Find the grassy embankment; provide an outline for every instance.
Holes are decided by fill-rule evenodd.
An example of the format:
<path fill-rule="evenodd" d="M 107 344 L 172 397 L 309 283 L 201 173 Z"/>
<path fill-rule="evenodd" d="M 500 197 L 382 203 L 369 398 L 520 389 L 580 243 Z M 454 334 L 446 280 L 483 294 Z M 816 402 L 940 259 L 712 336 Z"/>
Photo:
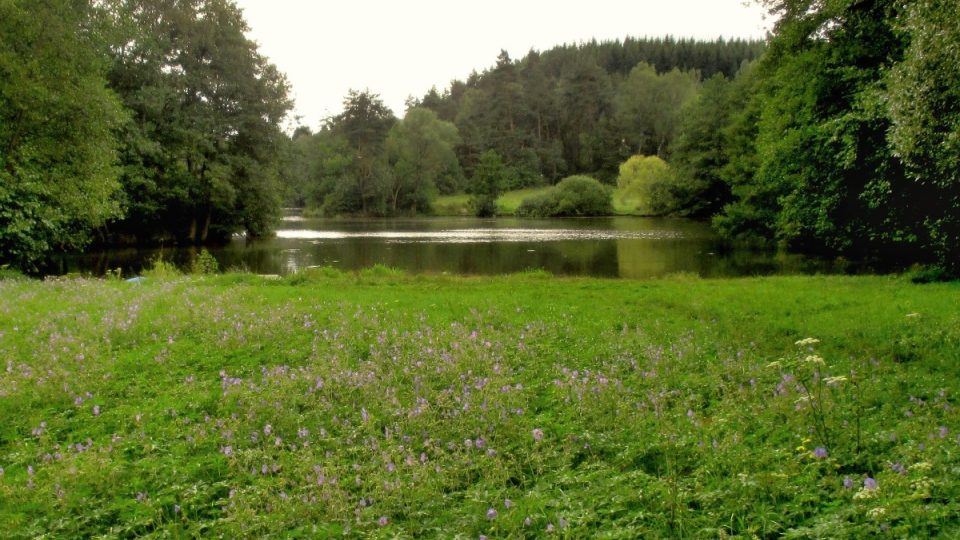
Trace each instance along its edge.
<path fill-rule="evenodd" d="M 470 195 L 464 194 L 440 196 L 434 200 L 433 205 L 434 214 L 440 216 L 467 216 L 472 215 L 469 205 Z M 550 190 L 552 186 L 529 188 L 504 192 L 497 200 L 498 215 L 513 215 L 519 207 L 523 200 L 529 197 L 542 194 Z M 614 212 L 618 215 L 632 215 L 636 213 L 636 200 L 625 200 L 615 191 L 613 197 Z"/>
<path fill-rule="evenodd" d="M 899 277 L 794 277 L 706 281 L 683 279 L 640 282 L 552 278 L 531 274 L 499 278 L 407 277 L 379 269 L 349 276 L 328 269 L 272 282 L 251 275 L 151 278 L 141 285 L 109 280 L 0 281 L 0 418 L 0 529 L 3 537 L 262 536 L 447 537 L 590 537 L 623 538 L 757 536 L 856 538 L 960 535 L 960 313 L 958 284 L 914 285 Z M 820 343 L 794 344 L 811 336 Z"/>

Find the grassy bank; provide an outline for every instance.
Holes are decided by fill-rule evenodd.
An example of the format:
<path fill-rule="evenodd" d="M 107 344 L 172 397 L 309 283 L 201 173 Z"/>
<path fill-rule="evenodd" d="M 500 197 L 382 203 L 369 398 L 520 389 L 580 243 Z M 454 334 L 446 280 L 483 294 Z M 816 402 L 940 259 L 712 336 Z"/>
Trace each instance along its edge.
<path fill-rule="evenodd" d="M 470 196 L 466 194 L 438 196 L 434 201 L 432 206 L 435 215 L 442 216 L 468 216 L 472 214 L 469 204 Z M 498 215 L 514 215 L 524 199 L 535 196 L 544 194 L 552 188 L 549 186 L 536 188 L 529 188 L 504 192 L 497 200 Z M 638 202 L 634 199 L 625 198 L 616 190 L 613 195 L 613 206 L 615 215 L 639 215 L 636 210 Z"/>
<path fill-rule="evenodd" d="M 469 216 L 473 214 L 470 205 L 470 195 L 466 194 L 438 196 L 431 205 L 436 216 Z M 550 186 L 545 187 L 529 188 L 504 192 L 497 200 L 497 211 L 499 215 L 513 215 L 524 199 L 550 191 Z"/>
<path fill-rule="evenodd" d="M 707 281 L 682 279 L 641 282 L 554 278 L 533 274 L 496 278 L 408 277 L 381 269 L 348 276 L 329 270 L 274 281 L 249 275 L 149 278 L 140 285 L 116 280 L 0 281 L 0 416 L 0 529 L 5 537 L 260 536 L 443 537 L 723 537 L 920 537 L 960 535 L 960 416 L 956 410 L 960 381 L 960 285 L 914 285 L 898 277 L 794 277 Z"/>

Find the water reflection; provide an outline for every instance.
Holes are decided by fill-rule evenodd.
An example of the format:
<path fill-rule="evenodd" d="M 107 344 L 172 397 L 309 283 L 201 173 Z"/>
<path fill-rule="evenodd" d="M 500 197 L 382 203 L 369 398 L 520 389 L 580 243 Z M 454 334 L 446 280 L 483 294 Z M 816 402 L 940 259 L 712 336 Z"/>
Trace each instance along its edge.
<path fill-rule="evenodd" d="M 587 219 L 553 219 L 545 220 L 445 218 L 386 220 L 324 220 L 291 216 L 285 219 L 275 238 L 254 240 L 237 236 L 227 245 L 209 249 L 224 269 L 240 269 L 259 273 L 286 274 L 310 267 L 330 265 L 347 271 L 382 264 L 417 273 L 496 274 L 541 268 L 559 275 L 586 275 L 633 278 L 647 278 L 685 271 L 708 277 L 837 271 L 830 263 L 801 257 L 784 257 L 756 251 L 729 250 L 704 223 L 685 220 L 624 217 Z M 120 267 L 127 276 L 141 271 L 157 255 L 187 269 L 199 249 L 185 248 L 108 250 L 60 257 L 55 273 L 84 272 L 99 274 Z"/>

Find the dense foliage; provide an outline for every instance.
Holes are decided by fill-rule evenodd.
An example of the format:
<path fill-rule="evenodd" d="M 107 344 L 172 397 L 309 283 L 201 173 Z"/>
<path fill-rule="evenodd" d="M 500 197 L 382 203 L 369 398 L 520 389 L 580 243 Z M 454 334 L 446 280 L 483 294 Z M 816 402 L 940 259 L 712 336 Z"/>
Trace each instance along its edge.
<path fill-rule="evenodd" d="M 497 190 L 515 190 L 553 184 L 571 173 L 589 174 L 609 184 L 614 182 L 621 162 L 637 152 L 665 157 L 680 131 L 682 110 L 697 96 L 701 76 L 734 77 L 743 62 L 757 58 L 764 48 L 761 42 L 719 40 L 712 42 L 665 39 L 630 40 L 557 47 L 543 52 L 534 51 L 517 61 L 503 51 L 489 70 L 473 74 L 465 81 L 454 81 L 443 93 L 434 89 L 420 99 L 411 100 L 389 143 L 376 157 L 366 152 L 364 160 L 373 160 L 379 172 L 370 193 L 377 202 L 363 204 L 356 191 L 343 188 L 357 182 L 354 174 L 338 165 L 358 158 L 357 148 L 336 143 L 342 117 L 333 117 L 315 134 L 300 129 L 291 140 L 284 176 L 288 179 L 287 203 L 302 203 L 322 213 L 402 214 L 424 211 L 434 192 L 441 194 L 490 192 L 484 171 L 490 169 L 489 151 L 497 154 L 502 165 Z M 420 148 L 420 173 L 397 157 L 398 148 Z M 374 93 L 353 91 L 345 100 L 347 110 L 358 99 L 382 103 Z M 492 215 L 496 205 L 474 196 L 474 213 Z M 345 195 L 342 204 L 330 204 L 330 193 Z M 408 121 L 421 127 L 403 128 Z"/>
<path fill-rule="evenodd" d="M 695 215 L 715 215 L 718 228 L 730 237 L 767 239 L 791 249 L 824 254 L 914 262 L 935 261 L 955 276 L 960 269 L 960 167 L 960 88 L 958 66 L 960 3 L 943 1 L 902 2 L 896 0 L 840 1 L 772 0 L 765 2 L 778 19 L 766 54 L 734 82 L 708 81 L 688 112 L 671 157 L 679 173 L 677 194 L 679 211 Z"/>
<path fill-rule="evenodd" d="M 107 89 L 104 77 L 108 64 L 102 53 L 106 39 L 103 28 L 85 0 L 0 0 L 0 265 L 9 264 L 34 271 L 49 251 L 81 247 L 89 240 L 90 232 L 120 214 L 114 131 L 124 117 L 114 95 Z"/>
<path fill-rule="evenodd" d="M 120 133 L 126 218 L 111 225 L 111 233 L 143 242 L 169 238 L 197 243 L 243 231 L 250 235 L 264 235 L 279 216 L 280 194 L 277 164 L 282 133 L 278 127 L 291 106 L 284 77 L 257 52 L 256 45 L 244 35 L 248 29 L 240 11 L 231 0 L 194 0 L 171 2 L 152 0 L 117 0 L 109 5 L 116 20 L 119 46 L 113 48 L 110 84 L 130 112 L 131 120 Z"/>
<path fill-rule="evenodd" d="M 0 265 L 9 264 L 34 272 L 52 251 L 82 248 L 92 239 L 106 242 L 170 240 L 200 242 L 242 231 L 252 235 L 267 233 L 278 214 L 281 199 L 276 167 L 282 134 L 278 126 L 290 107 L 285 80 L 245 36 L 247 29 L 239 9 L 229 0 L 113 0 L 94 3 L 88 0 L 1 0 L 0 5 Z"/>
<path fill-rule="evenodd" d="M 611 189 L 595 179 L 582 175 L 575 175 L 563 179 L 555 186 L 545 192 L 523 200 L 517 211 L 517 215 L 529 217 L 562 217 L 603 216 L 613 214 L 613 208 L 611 198 Z"/>
<path fill-rule="evenodd" d="M 499 278 L 405 277 L 383 268 L 345 275 L 328 268 L 273 282 L 249 275 L 164 278 L 158 270 L 139 285 L 107 280 L 0 281 L 0 353 L 6 366 L 0 373 L 0 526 L 4 538 L 192 538 L 196 537 L 501 538 L 956 538 L 960 532 L 960 406 L 958 285 L 913 285 L 899 277 L 835 277 L 630 281 L 507 276 Z"/>

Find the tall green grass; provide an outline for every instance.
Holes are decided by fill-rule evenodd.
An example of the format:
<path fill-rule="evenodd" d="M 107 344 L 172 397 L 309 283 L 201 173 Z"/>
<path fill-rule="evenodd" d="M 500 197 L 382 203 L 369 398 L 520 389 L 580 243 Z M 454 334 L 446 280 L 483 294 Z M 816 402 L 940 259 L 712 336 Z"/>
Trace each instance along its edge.
<path fill-rule="evenodd" d="M 915 285 L 900 277 L 789 277 L 710 281 L 683 277 L 644 282 L 555 278 L 535 273 L 497 278 L 424 277 L 376 268 L 355 274 L 323 269 L 272 281 L 245 274 L 186 276 L 156 272 L 139 284 L 107 279 L 0 280 L 0 468 L 0 529 L 5 537 L 432 537 L 775 538 L 956 537 L 960 532 L 960 427 L 957 398 L 960 387 L 960 285 Z"/>

